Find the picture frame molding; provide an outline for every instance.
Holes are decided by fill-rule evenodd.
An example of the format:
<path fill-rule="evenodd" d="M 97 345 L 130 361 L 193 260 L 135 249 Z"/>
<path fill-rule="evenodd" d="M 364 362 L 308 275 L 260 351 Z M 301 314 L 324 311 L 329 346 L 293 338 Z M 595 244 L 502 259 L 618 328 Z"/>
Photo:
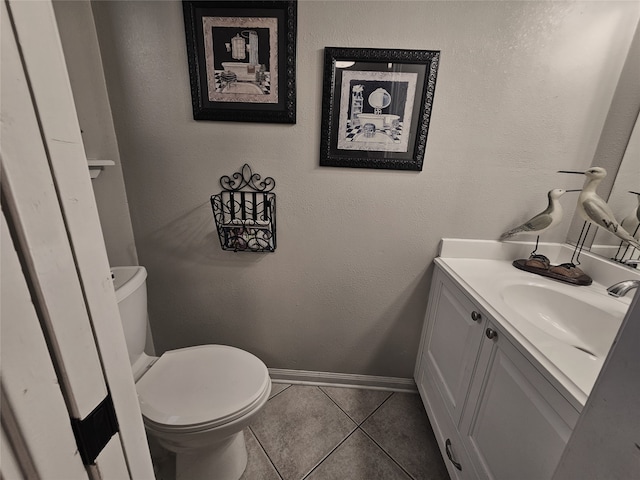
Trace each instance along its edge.
<path fill-rule="evenodd" d="M 193 0 L 182 0 L 193 113 L 194 120 L 230 121 L 243 122 L 282 123 L 296 124 L 296 70 L 297 0 L 272 0 L 268 1 L 248 0 L 203 1 Z M 207 9 L 220 11 L 221 15 L 232 18 L 235 11 L 238 17 L 251 17 L 253 12 L 265 16 L 271 9 L 275 15 L 282 19 L 283 32 L 278 31 L 277 73 L 278 81 L 278 103 L 240 102 L 217 102 L 209 100 L 203 29 L 200 25 L 203 15 L 199 13 Z"/>
<path fill-rule="evenodd" d="M 422 171 L 431 116 L 440 56 L 439 50 L 377 49 L 341 47 L 325 47 L 324 58 L 320 159 L 320 166 L 389 169 Z M 339 117 L 340 100 L 337 96 L 341 94 L 341 86 L 336 84 L 336 63 L 340 61 L 348 61 L 385 64 L 394 63 L 425 66 L 424 76 L 421 87 L 416 90 L 413 116 L 417 118 L 415 139 L 410 146 L 411 154 L 388 153 L 382 152 L 376 155 L 357 150 L 349 150 L 352 154 L 346 153 L 336 154 Z"/>

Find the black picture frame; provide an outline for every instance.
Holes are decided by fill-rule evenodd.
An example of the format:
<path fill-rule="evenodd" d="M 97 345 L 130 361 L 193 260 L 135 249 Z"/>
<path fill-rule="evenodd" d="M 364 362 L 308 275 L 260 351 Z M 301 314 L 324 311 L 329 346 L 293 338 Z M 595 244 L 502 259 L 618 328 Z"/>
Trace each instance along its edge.
<path fill-rule="evenodd" d="M 296 59 L 297 1 L 195 1 L 183 0 L 183 8 L 194 120 L 282 123 L 296 123 Z"/>
<path fill-rule="evenodd" d="M 440 55 L 440 51 L 429 50 L 374 49 L 325 47 L 321 131 L 320 166 L 410 170 L 422 171 L 434 95 Z"/>

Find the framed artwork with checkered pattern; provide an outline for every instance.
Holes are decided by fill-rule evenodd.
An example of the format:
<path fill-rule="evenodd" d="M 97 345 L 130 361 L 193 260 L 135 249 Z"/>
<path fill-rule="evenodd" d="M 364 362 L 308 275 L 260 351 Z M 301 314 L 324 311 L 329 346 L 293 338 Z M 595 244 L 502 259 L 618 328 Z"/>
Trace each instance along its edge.
<path fill-rule="evenodd" d="M 341 48 L 325 47 L 320 166 L 327 166 L 422 170 L 435 88 L 440 52 L 428 50 L 406 50 Z"/>
<path fill-rule="evenodd" d="M 183 7 L 194 119 L 251 122 L 296 123 L 296 50 L 297 2 L 292 0 L 256 1 L 183 1 Z"/>

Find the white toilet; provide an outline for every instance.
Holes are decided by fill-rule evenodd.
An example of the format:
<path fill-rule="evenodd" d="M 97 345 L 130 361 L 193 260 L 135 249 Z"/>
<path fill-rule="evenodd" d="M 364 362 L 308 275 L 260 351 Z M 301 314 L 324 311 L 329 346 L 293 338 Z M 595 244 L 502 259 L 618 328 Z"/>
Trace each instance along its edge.
<path fill-rule="evenodd" d="M 238 480 L 246 468 L 247 458 L 243 429 L 266 403 L 271 391 L 271 382 L 265 364 L 252 354 L 236 348 L 220 345 L 204 345 L 168 351 L 159 357 L 150 357 L 144 353 L 148 319 L 147 312 L 146 271 L 144 267 L 113 267 L 115 289 L 144 423 L 147 430 L 165 448 L 176 453 L 176 480 L 198 480 L 203 479 Z"/>

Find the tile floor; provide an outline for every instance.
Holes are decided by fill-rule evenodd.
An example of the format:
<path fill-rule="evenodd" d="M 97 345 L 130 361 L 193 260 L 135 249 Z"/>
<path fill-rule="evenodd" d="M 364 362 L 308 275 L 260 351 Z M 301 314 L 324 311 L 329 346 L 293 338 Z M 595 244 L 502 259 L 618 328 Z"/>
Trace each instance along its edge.
<path fill-rule="evenodd" d="M 294 385 L 274 383 L 270 398 L 263 410 L 245 431 L 248 454 L 248 464 L 241 480 L 447 480 L 449 478 L 421 401 L 418 394 L 362 389 Z M 158 480 L 172 480 L 176 461 L 167 455 L 155 460 Z"/>

